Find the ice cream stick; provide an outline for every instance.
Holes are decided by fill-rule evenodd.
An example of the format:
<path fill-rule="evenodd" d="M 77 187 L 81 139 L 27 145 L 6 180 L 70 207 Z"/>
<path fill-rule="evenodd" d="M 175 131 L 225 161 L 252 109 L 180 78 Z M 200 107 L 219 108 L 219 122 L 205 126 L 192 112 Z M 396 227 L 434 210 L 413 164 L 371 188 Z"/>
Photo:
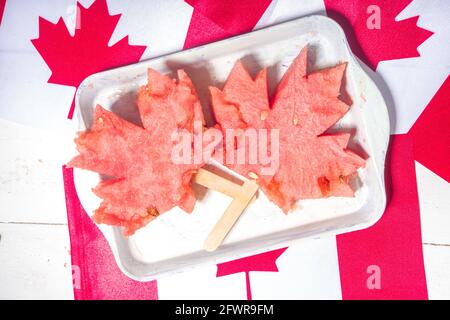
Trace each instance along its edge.
<path fill-rule="evenodd" d="M 232 201 L 212 230 L 209 234 L 207 238 L 204 243 L 205 250 L 209 251 L 213 251 L 217 249 L 223 241 L 231 229 L 238 219 L 250 202 L 254 196 L 258 189 L 258 186 L 254 180 L 248 180 L 241 186 L 238 194 L 234 196 Z"/>
<path fill-rule="evenodd" d="M 194 176 L 193 181 L 196 183 L 205 187 L 222 193 L 233 198 L 238 195 L 241 191 L 241 185 L 235 183 L 229 180 L 211 172 L 207 170 L 200 168 Z"/>

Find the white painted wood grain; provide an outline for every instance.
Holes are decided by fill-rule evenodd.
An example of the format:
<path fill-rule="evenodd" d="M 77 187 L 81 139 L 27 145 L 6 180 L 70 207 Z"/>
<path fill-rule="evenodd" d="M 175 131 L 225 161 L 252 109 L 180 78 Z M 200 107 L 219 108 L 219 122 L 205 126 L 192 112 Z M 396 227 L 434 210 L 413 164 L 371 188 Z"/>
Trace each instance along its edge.
<path fill-rule="evenodd" d="M 446 181 L 416 161 L 416 173 L 418 189 L 420 207 L 422 238 L 423 243 L 440 244 L 450 245 L 450 184 Z M 448 269 L 450 270 L 450 264 Z"/>
<path fill-rule="evenodd" d="M 250 272 L 253 299 L 266 299 L 270 300 L 285 299 L 324 299 L 337 300 L 342 299 L 336 241 L 336 236 L 319 239 L 305 239 L 289 247 L 285 253 L 282 254 L 276 262 L 279 272 Z"/>
<path fill-rule="evenodd" d="M 64 134 L 55 135 L 39 129 L 35 129 L 0 119 L 0 169 L 0 222 L 63 223 L 67 223 L 65 201 L 62 176 L 62 165 L 67 161 L 74 150 L 72 142 L 74 136 L 64 138 Z"/>
<path fill-rule="evenodd" d="M 241 273 L 220 277 L 216 277 L 217 268 L 214 264 L 195 268 L 193 270 L 165 277 L 158 280 L 158 297 L 163 300 L 170 299 L 180 300 L 187 299 L 209 299 L 216 300 L 237 299 L 246 300 L 246 285 L 245 274 Z"/>
<path fill-rule="evenodd" d="M 445 245 L 424 245 L 423 248 L 425 267 L 428 291 L 429 299 L 443 299 L 447 300 L 450 299 L 450 246 Z"/>
<path fill-rule="evenodd" d="M 450 187 L 449 183 L 419 163 L 415 162 L 420 208 L 423 248 L 424 260 L 429 299 L 450 299 L 450 198 Z"/>
<path fill-rule="evenodd" d="M 70 256 L 70 249 L 68 230 L 66 225 L 7 224 L 0 222 L 0 299 L 73 299 Z"/>

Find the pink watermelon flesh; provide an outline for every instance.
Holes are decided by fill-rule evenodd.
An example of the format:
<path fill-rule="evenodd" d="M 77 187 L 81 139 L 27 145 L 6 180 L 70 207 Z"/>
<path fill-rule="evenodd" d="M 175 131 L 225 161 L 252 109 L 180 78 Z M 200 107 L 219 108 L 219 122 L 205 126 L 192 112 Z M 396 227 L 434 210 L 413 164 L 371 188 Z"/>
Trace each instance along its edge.
<path fill-rule="evenodd" d="M 90 170 L 113 177 L 112 179 L 100 182 L 94 190 L 95 194 L 102 199 L 101 205 L 95 212 L 93 217 L 95 222 L 123 226 L 125 235 L 130 235 L 160 214 L 178 206 L 188 212 L 192 211 L 196 200 L 190 182 L 193 172 L 203 164 L 174 164 L 171 158 L 172 147 L 171 134 L 178 130 L 185 129 L 192 133 L 194 129 L 194 121 L 199 121 L 200 132 L 204 121 L 200 104 L 191 81 L 182 69 L 178 73 L 179 81 L 173 80 L 150 69 L 148 75 L 148 85 L 140 88 L 138 95 L 137 103 L 144 128 L 132 124 L 99 106 L 96 107 L 93 126 L 88 130 L 80 133 L 75 141 L 79 154 L 70 162 L 69 166 Z"/>
<path fill-rule="evenodd" d="M 267 76 L 264 70 L 253 80 L 240 62 L 236 63 L 223 89 L 210 88 L 214 113 L 217 121 L 223 130 L 234 128 L 252 128 L 279 129 L 280 144 L 279 151 L 279 167 L 276 173 L 269 176 L 262 173 L 260 164 L 254 165 L 248 163 L 227 165 L 246 177 L 255 172 L 258 176 L 258 182 L 268 197 L 286 212 L 290 210 L 298 199 L 317 198 L 333 196 L 353 196 L 354 192 L 349 183 L 349 178 L 366 163 L 363 158 L 346 149 L 350 137 L 348 133 L 328 134 L 323 133 L 345 115 L 350 107 L 338 99 L 346 64 L 339 65 L 307 74 L 307 48 L 305 47 L 294 61 L 278 85 L 270 110 L 267 95 Z"/>

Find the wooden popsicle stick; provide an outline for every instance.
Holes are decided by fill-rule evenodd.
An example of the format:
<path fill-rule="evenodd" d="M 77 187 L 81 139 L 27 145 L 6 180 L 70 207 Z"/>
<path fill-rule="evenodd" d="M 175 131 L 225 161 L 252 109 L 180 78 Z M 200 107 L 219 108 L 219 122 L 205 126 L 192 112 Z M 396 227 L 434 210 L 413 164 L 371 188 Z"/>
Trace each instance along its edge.
<path fill-rule="evenodd" d="M 205 187 L 222 193 L 233 198 L 237 196 L 237 195 L 241 193 L 241 185 L 235 183 L 229 180 L 211 172 L 207 170 L 200 168 L 193 178 L 194 182 Z"/>
<path fill-rule="evenodd" d="M 217 249 L 223 241 L 231 229 L 252 199 L 257 191 L 259 187 L 254 180 L 247 180 L 240 188 L 240 192 L 235 196 L 230 204 L 212 230 L 209 234 L 207 238 L 204 243 L 205 250 L 209 251 L 213 251 Z"/>

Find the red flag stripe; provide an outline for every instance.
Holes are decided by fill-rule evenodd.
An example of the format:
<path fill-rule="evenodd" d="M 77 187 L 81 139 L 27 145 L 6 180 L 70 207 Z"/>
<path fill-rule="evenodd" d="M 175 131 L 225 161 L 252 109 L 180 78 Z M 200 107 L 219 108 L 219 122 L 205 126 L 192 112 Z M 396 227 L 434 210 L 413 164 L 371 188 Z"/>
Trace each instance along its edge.
<path fill-rule="evenodd" d="M 337 244 L 342 292 L 343 299 L 428 299 L 423 257 L 419 208 L 413 152 L 413 143 L 411 137 L 407 135 L 394 135 L 391 140 L 390 153 L 386 165 L 386 172 L 389 200 L 386 211 L 378 223 L 367 229 L 337 236 Z"/>

